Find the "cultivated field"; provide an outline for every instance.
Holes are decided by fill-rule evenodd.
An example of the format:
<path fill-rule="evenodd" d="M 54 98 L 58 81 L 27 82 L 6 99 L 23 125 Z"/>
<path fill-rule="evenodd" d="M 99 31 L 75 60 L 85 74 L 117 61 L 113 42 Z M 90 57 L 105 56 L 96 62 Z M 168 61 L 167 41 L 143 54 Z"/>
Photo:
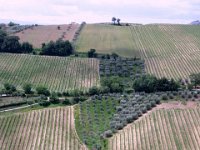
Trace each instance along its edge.
<path fill-rule="evenodd" d="M 20 114 L 7 117 L 0 117 L 0 125 L 1 123 L 0 130 L 0 149 L 5 150 L 11 150 L 9 149 L 18 150 L 23 150 L 21 149 L 28 150 L 42 149 L 67 150 L 86 150 L 87 148 L 83 145 L 81 143 L 79 139 L 76 134 L 74 126 L 74 120 L 73 107 L 64 107 L 66 108 L 46 109 L 42 110 L 34 111 L 27 113 Z"/>
<path fill-rule="evenodd" d="M 159 77 L 165 77 L 178 79 L 181 78 L 187 78 L 192 73 L 196 73 L 200 72 L 200 26 L 182 25 L 154 25 L 132 26 L 123 26 L 121 27 L 117 26 L 94 24 L 90 25 L 86 25 L 86 26 L 81 33 L 76 45 L 76 49 L 79 51 L 87 51 L 91 48 L 95 48 L 97 52 L 104 53 L 110 53 L 115 52 L 122 56 L 129 57 L 133 57 L 138 56 L 145 60 L 146 66 L 146 71 Z"/>
<path fill-rule="evenodd" d="M 90 87 L 99 85 L 99 61 L 96 59 L 81 58 L 61 57 L 42 56 L 11 54 L 0 54 L 0 83 L 1 87 L 7 82 L 15 85 L 20 87 L 26 83 L 31 83 L 35 87 L 39 85 L 43 85 L 52 91 L 57 91 L 61 92 L 66 91 L 77 89 L 84 91 L 89 89 Z"/>
<path fill-rule="evenodd" d="M 115 135 L 109 140 L 109 149 L 114 150 L 143 150 L 141 149 L 149 150 L 153 149 L 158 150 L 189 150 L 189 149 L 193 150 L 200 149 L 200 127 L 199 129 L 200 124 L 198 120 L 200 119 L 200 111 L 199 107 L 194 109 L 176 109 L 162 110 L 158 110 L 154 112 L 149 115 L 147 115 L 140 120 L 137 121 Z"/>
<path fill-rule="evenodd" d="M 53 41 L 55 41 L 59 39 L 60 38 L 64 39 L 62 40 L 67 40 L 72 41 L 73 37 L 74 37 L 75 33 L 79 27 L 79 25 L 74 23 L 67 25 L 44 25 L 36 26 L 32 28 L 25 30 L 15 34 L 17 36 L 19 36 L 20 40 L 20 42 L 28 42 L 32 44 L 35 48 L 40 48 L 42 47 L 42 43 L 46 43 L 52 40 Z M 60 26 L 60 30 L 58 30 L 57 26 Z"/>

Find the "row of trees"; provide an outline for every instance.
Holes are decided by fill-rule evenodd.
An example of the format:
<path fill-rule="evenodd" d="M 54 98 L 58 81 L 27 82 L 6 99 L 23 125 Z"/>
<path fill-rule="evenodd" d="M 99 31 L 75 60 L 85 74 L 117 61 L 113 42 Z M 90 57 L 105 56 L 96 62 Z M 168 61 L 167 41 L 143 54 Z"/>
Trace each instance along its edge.
<path fill-rule="evenodd" d="M 42 49 L 40 54 L 42 55 L 57 56 L 68 56 L 72 54 L 73 52 L 73 48 L 70 42 L 68 41 L 58 40 L 55 42 L 51 41 L 48 43 L 47 44 L 43 43 L 42 45 Z"/>
<path fill-rule="evenodd" d="M 93 87 L 89 89 L 89 95 L 93 95 L 103 93 L 123 93 L 121 92 L 130 93 L 134 91 L 137 92 L 143 92 L 150 93 L 157 92 L 174 91 L 178 91 L 179 87 L 180 87 L 179 83 L 174 81 L 173 79 L 169 80 L 165 78 L 158 79 L 154 76 L 149 75 L 145 75 L 141 77 L 136 79 L 133 81 L 129 81 L 133 83 L 133 84 L 128 85 L 128 83 L 123 81 L 125 79 L 115 76 L 103 78 L 101 80 L 101 85 L 103 85 L 99 88 L 97 87 Z"/>
<path fill-rule="evenodd" d="M 121 25 L 120 24 L 121 19 L 114 17 L 112 17 L 112 21 L 115 26 L 117 21 L 117 25 Z"/>
<path fill-rule="evenodd" d="M 133 87 L 136 92 L 144 92 L 149 93 L 154 92 L 171 91 L 177 91 L 180 86 L 177 81 L 176 83 L 173 79 L 169 80 L 165 78 L 158 79 L 154 76 L 148 75 L 144 75 L 146 76 L 143 76 L 139 78 L 134 80 L 133 85 Z"/>
<path fill-rule="evenodd" d="M 14 36 L 8 36 L 4 31 L 0 30 L 0 52 L 18 53 L 29 53 L 33 52 L 33 47 L 30 43 L 26 42 L 25 42 L 21 44 L 20 45 L 19 38 L 20 37 Z"/>
<path fill-rule="evenodd" d="M 17 53 L 30 53 L 34 52 L 33 46 L 29 43 L 27 42 L 23 42 L 25 43 L 20 44 L 19 39 L 19 37 L 15 36 L 8 36 L 4 31 L 0 30 L 0 52 Z M 42 48 L 40 54 L 42 55 L 59 56 L 68 56 L 72 54 L 73 52 L 73 48 L 70 42 L 69 41 L 57 40 L 56 42 L 50 41 L 50 42 L 46 44 L 44 43 L 42 44 Z"/>

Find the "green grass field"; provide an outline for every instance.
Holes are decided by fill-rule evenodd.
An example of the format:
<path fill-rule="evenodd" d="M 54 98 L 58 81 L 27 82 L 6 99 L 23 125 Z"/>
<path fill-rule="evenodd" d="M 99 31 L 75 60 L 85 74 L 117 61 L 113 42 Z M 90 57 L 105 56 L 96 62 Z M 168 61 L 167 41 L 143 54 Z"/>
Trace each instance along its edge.
<path fill-rule="evenodd" d="M 146 66 L 146 71 L 159 77 L 165 77 L 178 79 L 180 78 L 184 79 L 188 78 L 191 73 L 196 73 L 200 72 L 200 26 L 184 25 L 154 25 L 132 26 L 117 26 L 98 24 L 88 24 L 83 30 L 76 44 L 77 51 L 87 51 L 92 48 L 94 48 L 100 53 L 110 53 L 114 52 L 126 57 L 133 57 L 138 56 L 145 60 Z"/>
<path fill-rule="evenodd" d="M 35 87 L 39 85 L 43 85 L 52 91 L 57 91 L 61 92 L 66 91 L 77 89 L 84 91 L 89 89 L 92 86 L 99 86 L 99 75 L 98 70 L 99 62 L 97 59 L 77 58 L 67 57 L 69 58 L 63 57 L 37 56 L 31 55 L 7 54 L 0 54 L 0 84 L 3 88 L 3 84 L 7 82 L 15 85 L 20 88 L 26 83 L 31 83 Z"/>

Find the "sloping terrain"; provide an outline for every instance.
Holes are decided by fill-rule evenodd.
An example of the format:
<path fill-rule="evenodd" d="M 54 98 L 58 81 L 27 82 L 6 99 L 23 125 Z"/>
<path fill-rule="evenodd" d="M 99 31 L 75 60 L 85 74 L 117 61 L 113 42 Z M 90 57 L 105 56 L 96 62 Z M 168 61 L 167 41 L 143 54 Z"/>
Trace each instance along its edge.
<path fill-rule="evenodd" d="M 6 117 L 0 117 L 0 125 L 1 123 L 0 130 L 0 149 L 5 150 L 31 150 L 29 149 L 36 150 L 42 149 L 67 150 L 84 150 L 88 149 L 82 144 L 77 136 L 74 125 L 74 118 L 73 107 L 64 107 L 66 108 L 47 109 L 34 111 L 26 113 L 14 115 Z"/>
<path fill-rule="evenodd" d="M 109 141 L 109 149 L 114 150 L 143 150 L 141 149 L 149 150 L 153 149 L 166 150 L 183 150 L 183 149 L 187 150 L 192 149 L 190 150 L 200 149 L 200 127 L 199 129 L 200 124 L 198 120 L 200 119 L 200 108 L 195 108 L 193 109 L 177 109 L 157 110 L 143 117 L 139 120 L 129 126 L 112 137 Z"/>
<path fill-rule="evenodd" d="M 57 91 L 61 92 L 66 91 L 77 89 L 84 91 L 89 89 L 90 87 L 99 85 L 99 61 L 96 59 L 81 58 L 63 57 L 41 56 L 36 55 L 14 54 L 0 54 L 0 86 L 2 87 L 4 83 L 10 83 L 15 85 L 21 87 L 26 83 L 31 83 L 35 87 L 39 85 L 43 85 L 47 87 L 50 91 Z"/>
<path fill-rule="evenodd" d="M 190 74 L 200 72 L 200 67 L 198 67 L 200 64 L 200 26 L 184 25 L 151 25 L 129 26 L 117 26 L 97 24 L 90 24 L 85 27 L 82 32 L 77 42 L 76 47 L 77 51 L 87 51 L 91 48 L 95 49 L 100 53 L 110 53 L 114 52 L 126 57 L 140 57 L 145 60 L 146 67 L 146 71 L 159 77 L 165 77 L 178 79 L 180 78 L 184 79 L 188 78 Z"/>
<path fill-rule="evenodd" d="M 59 39 L 60 38 L 64 40 L 67 40 L 72 41 L 75 34 L 75 33 L 79 27 L 79 25 L 74 23 L 66 25 L 43 25 L 35 26 L 26 30 L 24 30 L 14 35 L 19 36 L 20 40 L 20 42 L 28 42 L 32 44 L 35 48 L 40 48 L 42 47 L 42 43 L 46 43 L 52 40 L 53 41 L 55 41 Z M 58 29 L 58 26 L 60 26 L 60 29 Z"/>

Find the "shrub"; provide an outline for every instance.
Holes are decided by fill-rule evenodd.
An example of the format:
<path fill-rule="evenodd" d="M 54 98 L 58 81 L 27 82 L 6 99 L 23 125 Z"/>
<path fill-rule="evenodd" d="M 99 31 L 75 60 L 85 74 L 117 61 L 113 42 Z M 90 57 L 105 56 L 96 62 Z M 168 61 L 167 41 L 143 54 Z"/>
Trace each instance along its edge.
<path fill-rule="evenodd" d="M 107 138 L 112 137 L 113 134 L 111 130 L 108 130 L 104 132 L 105 137 Z"/>
<path fill-rule="evenodd" d="M 139 117 L 142 116 L 142 112 L 140 111 L 141 110 L 137 111 L 137 113 Z"/>
<path fill-rule="evenodd" d="M 23 87 L 23 89 L 26 95 L 27 94 L 32 94 L 33 93 L 32 90 L 32 85 L 30 84 L 25 84 Z"/>
<path fill-rule="evenodd" d="M 123 111 L 122 110 L 123 108 L 121 106 L 117 106 L 116 108 L 117 112 Z"/>
<path fill-rule="evenodd" d="M 162 100 L 168 100 L 168 96 L 165 94 L 162 95 Z"/>
<path fill-rule="evenodd" d="M 174 99 L 174 97 L 171 93 L 169 96 L 170 99 Z"/>
<path fill-rule="evenodd" d="M 38 104 L 42 106 L 47 107 L 51 104 L 50 103 L 49 101 L 42 101 Z"/>
<path fill-rule="evenodd" d="M 196 98 L 198 98 L 198 94 L 194 94 L 194 98 L 198 99 Z"/>
<path fill-rule="evenodd" d="M 27 104 L 30 105 L 34 104 L 34 101 L 28 101 Z"/>
<path fill-rule="evenodd" d="M 65 105 L 70 105 L 71 104 L 69 99 L 66 99 L 61 103 Z"/>
<path fill-rule="evenodd" d="M 8 94 L 16 91 L 16 87 L 14 85 L 7 83 L 5 83 L 4 86 L 5 89 Z"/>
<path fill-rule="evenodd" d="M 185 99 L 186 98 L 185 94 L 181 94 L 181 98 Z"/>
<path fill-rule="evenodd" d="M 150 103 L 147 103 L 146 106 L 147 110 L 150 110 L 152 108 Z"/>
<path fill-rule="evenodd" d="M 49 96 L 50 94 L 50 92 L 46 87 L 42 86 L 38 86 L 36 89 L 37 93 L 41 95 Z"/>
<path fill-rule="evenodd" d="M 132 116 L 132 117 L 134 120 L 138 119 L 138 114 L 137 113 L 133 113 Z"/>
<path fill-rule="evenodd" d="M 155 107 L 156 106 L 156 102 L 153 100 L 150 102 L 152 107 Z"/>
<path fill-rule="evenodd" d="M 119 130 L 123 129 L 123 127 L 124 127 L 122 123 L 117 123 L 115 127 L 118 131 Z"/>
<path fill-rule="evenodd" d="M 191 99 L 192 97 L 192 95 L 190 94 L 188 94 L 188 98 Z"/>
<path fill-rule="evenodd" d="M 130 115 L 129 114 L 126 118 L 126 121 L 129 123 L 133 122 L 133 117 Z"/>
<path fill-rule="evenodd" d="M 94 86 L 90 88 L 89 91 L 89 95 L 97 95 L 101 92 L 100 91 L 96 86 Z"/>
<path fill-rule="evenodd" d="M 156 98 L 155 100 L 156 104 L 160 104 L 160 98 Z"/>
<path fill-rule="evenodd" d="M 147 111 L 147 110 L 146 106 L 145 106 L 141 108 L 142 113 L 146 113 Z"/>
<path fill-rule="evenodd" d="M 67 96 L 69 96 L 69 93 L 67 92 L 63 92 L 62 95 L 66 97 Z"/>

